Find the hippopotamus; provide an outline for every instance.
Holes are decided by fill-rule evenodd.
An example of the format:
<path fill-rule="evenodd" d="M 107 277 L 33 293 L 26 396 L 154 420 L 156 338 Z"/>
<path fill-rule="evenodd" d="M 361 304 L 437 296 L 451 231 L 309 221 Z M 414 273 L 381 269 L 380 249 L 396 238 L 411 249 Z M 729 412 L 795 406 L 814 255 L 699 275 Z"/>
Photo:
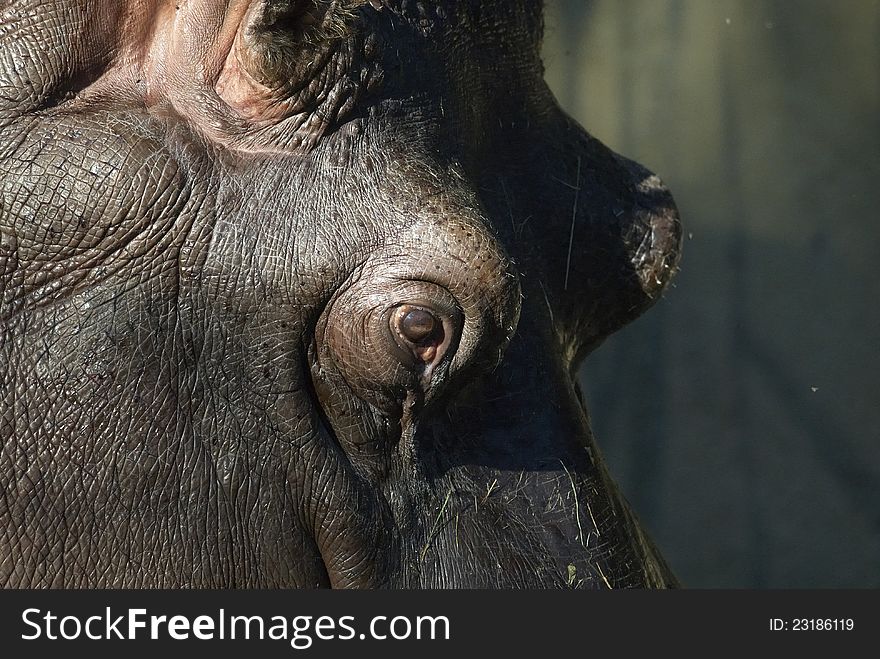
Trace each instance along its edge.
<path fill-rule="evenodd" d="M 586 354 L 658 300 L 678 267 L 682 227 L 670 192 L 654 174 L 601 144 L 561 110 L 542 78 L 542 2 L 529 0 L 1 0 L 0 5 L 0 492 L 0 584 L 36 588 L 647 588 L 676 586 L 676 579 L 606 471 L 575 376 Z"/>

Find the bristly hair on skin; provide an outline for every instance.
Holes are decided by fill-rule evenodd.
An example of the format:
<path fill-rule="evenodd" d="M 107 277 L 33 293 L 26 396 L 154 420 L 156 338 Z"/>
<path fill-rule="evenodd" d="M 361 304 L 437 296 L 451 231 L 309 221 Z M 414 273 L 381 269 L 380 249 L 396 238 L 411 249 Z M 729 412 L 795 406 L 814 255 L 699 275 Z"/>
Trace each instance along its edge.
<path fill-rule="evenodd" d="M 349 34 L 357 8 L 371 4 L 370 0 L 266 0 L 260 16 L 249 26 L 248 37 L 258 42 L 275 41 L 284 42 L 288 45 L 294 45 L 300 49 L 310 46 L 318 46 L 330 40 L 343 38 Z"/>
<path fill-rule="evenodd" d="M 257 57 L 260 76 L 267 84 L 292 77 L 291 67 L 323 51 L 349 36 L 355 27 L 357 10 L 366 5 L 381 7 L 380 0 L 265 0 L 257 15 L 247 27 L 245 34 L 249 47 Z"/>

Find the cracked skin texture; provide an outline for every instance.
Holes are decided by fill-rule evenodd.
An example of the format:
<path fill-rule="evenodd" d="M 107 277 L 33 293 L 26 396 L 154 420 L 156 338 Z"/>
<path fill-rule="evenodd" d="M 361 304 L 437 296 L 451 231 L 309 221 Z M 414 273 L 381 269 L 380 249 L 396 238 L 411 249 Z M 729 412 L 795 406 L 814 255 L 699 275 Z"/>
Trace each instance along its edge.
<path fill-rule="evenodd" d="M 654 175 L 603 147 L 562 112 L 541 80 L 541 7 L 535 0 L 464 2 L 255 0 L 1 0 L 0 16 L 0 584 L 10 587 L 666 587 L 676 582 L 604 469 L 573 374 L 583 356 L 657 300 L 677 266 L 681 230 L 672 198 Z"/>

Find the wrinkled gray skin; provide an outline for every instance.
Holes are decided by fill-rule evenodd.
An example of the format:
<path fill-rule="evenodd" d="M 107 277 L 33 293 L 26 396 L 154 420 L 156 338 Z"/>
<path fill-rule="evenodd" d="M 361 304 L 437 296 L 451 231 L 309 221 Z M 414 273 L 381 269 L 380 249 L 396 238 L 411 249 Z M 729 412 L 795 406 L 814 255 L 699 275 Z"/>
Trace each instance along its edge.
<path fill-rule="evenodd" d="M 585 354 L 656 301 L 677 264 L 681 230 L 671 197 L 655 176 L 596 142 L 559 109 L 541 77 L 541 8 L 536 0 L 434 2 L 259 0 L 0 0 L 0 441 L 0 584 L 19 587 L 663 587 L 675 581 L 603 468 L 573 374 Z"/>

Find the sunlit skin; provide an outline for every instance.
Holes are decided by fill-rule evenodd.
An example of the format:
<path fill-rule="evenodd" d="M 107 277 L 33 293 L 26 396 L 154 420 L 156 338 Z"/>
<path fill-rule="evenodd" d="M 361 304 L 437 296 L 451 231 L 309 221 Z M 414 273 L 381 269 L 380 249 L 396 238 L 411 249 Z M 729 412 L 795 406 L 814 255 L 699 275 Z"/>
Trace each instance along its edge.
<path fill-rule="evenodd" d="M 656 302 L 676 269 L 681 230 L 671 195 L 655 176 L 594 140 L 559 109 L 543 81 L 539 2 L 402 2 L 22 0 L 0 3 L 0 190 L 3 377 L 0 383 L 0 488 L 0 582 L 8 586 L 383 587 L 672 587 L 674 578 L 603 468 L 573 374 L 587 352 Z"/>

